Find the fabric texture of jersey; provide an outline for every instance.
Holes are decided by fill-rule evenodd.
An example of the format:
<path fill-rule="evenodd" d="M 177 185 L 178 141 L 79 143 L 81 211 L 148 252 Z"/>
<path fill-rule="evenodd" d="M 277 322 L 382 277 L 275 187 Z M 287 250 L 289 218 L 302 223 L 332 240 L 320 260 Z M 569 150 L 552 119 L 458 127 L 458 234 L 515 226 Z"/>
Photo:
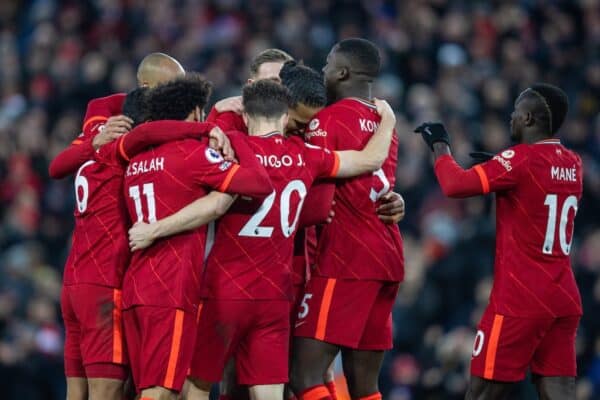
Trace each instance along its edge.
<path fill-rule="evenodd" d="M 556 317 L 582 314 L 580 295 L 574 278 L 569 255 L 573 234 L 573 225 L 578 202 L 582 193 L 582 164 L 579 156 L 562 146 L 558 140 L 550 140 L 529 145 L 521 144 L 510 148 L 498 154 L 491 160 L 472 168 L 479 177 L 482 193 L 496 192 L 496 250 L 493 287 L 490 298 L 490 304 L 494 312 L 503 315 L 523 317 Z M 436 174 L 448 163 L 454 163 L 450 156 L 443 156 L 436 161 Z"/>
<path fill-rule="evenodd" d="M 404 275 L 402 241 L 397 225 L 387 225 L 377 217 L 376 210 L 378 199 L 394 187 L 397 158 L 397 138 L 394 133 L 388 157 L 380 170 L 349 179 L 336 180 L 334 217 L 330 224 L 325 225 L 319 237 L 314 274 L 319 276 L 343 279 L 402 281 Z M 376 131 L 380 121 L 374 105 L 360 99 L 345 98 L 323 109 L 309 122 L 306 134 L 307 141 L 331 150 L 362 150 L 368 141 Z"/>
<path fill-rule="evenodd" d="M 305 144 L 299 137 L 285 138 L 279 134 L 267 136 L 247 136 L 248 143 L 268 172 L 275 191 L 260 204 L 256 201 L 249 201 L 243 198 L 238 199 L 225 215 L 217 223 L 215 242 L 207 261 L 203 294 L 207 298 L 240 299 L 291 299 L 292 291 L 291 267 L 293 252 L 293 242 L 300 212 L 306 193 L 316 178 L 333 176 L 337 171 L 338 159 L 336 154 L 315 146 Z"/>
<path fill-rule="evenodd" d="M 103 146 L 99 151 L 94 153 L 94 159 L 84 163 L 77 172 L 74 183 L 76 204 L 75 213 L 75 226 L 72 241 L 72 246 L 64 271 L 64 285 L 87 283 L 117 288 L 121 287 L 124 270 L 128 264 L 130 255 L 127 237 L 129 219 L 123 198 L 122 189 L 124 167 L 123 162 L 118 156 L 116 140 Z"/>
<path fill-rule="evenodd" d="M 223 160 L 222 156 L 199 141 L 189 139 L 164 144 L 137 155 L 132 158 L 126 172 L 124 189 L 128 210 L 132 220 L 150 222 L 169 216 L 193 201 L 203 196 L 211 189 L 225 191 L 239 165 Z M 147 249 L 134 253 L 123 283 L 123 303 L 125 308 L 137 305 L 166 306 L 193 312 L 198 305 L 206 236 L 206 225 L 197 229 L 160 240 Z"/>

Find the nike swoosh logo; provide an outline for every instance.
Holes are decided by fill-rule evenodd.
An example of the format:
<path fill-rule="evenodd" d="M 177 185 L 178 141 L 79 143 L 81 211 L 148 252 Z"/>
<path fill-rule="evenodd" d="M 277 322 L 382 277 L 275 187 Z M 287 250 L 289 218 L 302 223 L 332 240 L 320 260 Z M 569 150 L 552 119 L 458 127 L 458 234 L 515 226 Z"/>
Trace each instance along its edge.
<path fill-rule="evenodd" d="M 425 127 L 424 131 L 429 135 L 430 135 L 431 137 L 432 133 L 429 128 L 430 127 Z"/>
<path fill-rule="evenodd" d="M 295 328 L 297 328 L 302 325 L 306 323 L 308 321 L 303 321 L 299 322 L 295 324 Z"/>

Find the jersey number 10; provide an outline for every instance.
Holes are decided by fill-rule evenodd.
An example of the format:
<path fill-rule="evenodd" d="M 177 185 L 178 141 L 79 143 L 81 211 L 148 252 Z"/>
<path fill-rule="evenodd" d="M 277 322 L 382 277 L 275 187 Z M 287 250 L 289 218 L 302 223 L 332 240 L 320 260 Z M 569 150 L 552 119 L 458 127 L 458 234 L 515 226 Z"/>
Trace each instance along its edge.
<path fill-rule="evenodd" d="M 553 251 L 554 243 L 556 232 L 556 224 L 558 205 L 558 196 L 555 194 L 548 194 L 545 199 L 544 205 L 548 206 L 549 210 L 545 238 L 542 249 L 543 254 L 551 255 Z M 577 211 L 577 197 L 572 195 L 567 197 L 563 204 L 560 216 L 559 229 L 559 237 L 560 247 L 564 255 L 569 255 L 571 249 L 572 239 L 570 244 L 567 241 L 567 235 L 566 231 L 570 209 L 574 209 L 575 215 Z"/>

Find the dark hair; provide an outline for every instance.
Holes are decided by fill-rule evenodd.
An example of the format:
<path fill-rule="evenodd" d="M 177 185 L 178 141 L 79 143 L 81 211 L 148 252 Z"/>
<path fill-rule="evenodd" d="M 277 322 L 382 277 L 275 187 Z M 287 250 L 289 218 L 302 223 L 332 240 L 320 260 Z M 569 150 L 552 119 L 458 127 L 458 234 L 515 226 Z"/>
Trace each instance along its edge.
<path fill-rule="evenodd" d="M 260 80 L 249 84 L 245 85 L 243 89 L 243 104 L 245 112 L 251 117 L 262 117 L 270 119 L 279 117 L 288 112 L 289 96 L 287 89 L 282 85 L 273 81 L 267 80 Z"/>
<path fill-rule="evenodd" d="M 188 73 L 185 76 L 160 85 L 148 91 L 147 99 L 149 116 L 151 120 L 162 120 L 166 119 L 179 120 L 184 120 L 197 107 L 204 108 L 208 101 L 212 87 L 211 83 L 207 81 L 198 74 L 194 73 Z"/>
<path fill-rule="evenodd" d="M 373 78 L 377 77 L 379 73 L 381 62 L 379 51 L 375 44 L 365 39 L 357 38 L 351 38 L 340 41 L 337 45 L 336 53 L 337 52 L 345 55 L 350 63 L 351 72 L 364 75 Z"/>
<path fill-rule="evenodd" d="M 307 66 L 298 64 L 294 61 L 288 61 L 283 66 L 280 72 L 280 76 L 282 83 L 288 90 L 290 98 L 290 107 L 295 107 L 300 103 L 312 107 L 324 107 L 327 103 L 327 99 L 326 90 L 322 76 L 318 72 Z"/>
<path fill-rule="evenodd" d="M 272 62 L 281 62 L 292 61 L 293 57 L 284 51 L 279 49 L 271 48 L 263 51 L 253 58 L 250 65 L 250 71 L 252 76 L 257 75 L 259 69 L 262 64 Z"/>
<path fill-rule="evenodd" d="M 547 131 L 554 135 L 561 127 L 564 121 L 569 108 L 567 95 L 563 90 L 556 86 L 545 83 L 537 83 L 529 87 L 529 90 L 539 99 L 543 106 L 546 115 L 545 122 L 547 125 Z"/>
<path fill-rule="evenodd" d="M 129 92 L 126 97 L 123 104 L 122 113 L 132 119 L 134 126 L 147 121 L 149 118 L 149 113 L 147 107 L 147 101 L 146 97 L 149 89 L 145 87 L 140 87 Z"/>

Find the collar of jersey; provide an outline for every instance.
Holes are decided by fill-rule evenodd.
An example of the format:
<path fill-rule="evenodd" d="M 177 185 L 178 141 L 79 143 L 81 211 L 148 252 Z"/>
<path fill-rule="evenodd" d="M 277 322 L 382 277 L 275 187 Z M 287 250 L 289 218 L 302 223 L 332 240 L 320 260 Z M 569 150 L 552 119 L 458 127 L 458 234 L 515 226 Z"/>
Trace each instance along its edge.
<path fill-rule="evenodd" d="M 560 140 L 558 139 L 546 139 L 533 143 L 536 144 L 561 144 Z"/>
<path fill-rule="evenodd" d="M 373 109 L 376 109 L 376 106 L 372 103 L 366 100 L 356 97 L 348 97 L 348 99 L 354 100 L 364 105 Z"/>
<path fill-rule="evenodd" d="M 263 135 L 258 135 L 257 137 L 263 138 L 267 138 L 275 136 L 283 136 L 283 133 L 278 131 L 274 131 Z"/>

